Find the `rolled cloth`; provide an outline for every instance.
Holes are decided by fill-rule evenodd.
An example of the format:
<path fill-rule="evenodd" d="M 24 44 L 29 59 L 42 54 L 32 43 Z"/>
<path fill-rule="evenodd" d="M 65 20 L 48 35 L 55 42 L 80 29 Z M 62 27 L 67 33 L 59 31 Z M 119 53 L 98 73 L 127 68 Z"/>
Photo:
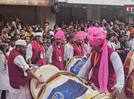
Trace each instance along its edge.
<path fill-rule="evenodd" d="M 91 45 L 93 45 L 93 47 L 96 46 L 100 46 L 101 44 L 101 50 L 100 48 L 101 52 L 101 57 L 99 69 L 98 76 L 98 81 L 100 89 L 100 91 L 104 92 L 108 92 L 107 86 L 108 84 L 108 78 L 109 74 L 108 63 L 108 51 L 107 44 L 106 35 L 106 31 L 105 31 L 100 27 L 92 27 L 88 29 L 88 38 Z"/>

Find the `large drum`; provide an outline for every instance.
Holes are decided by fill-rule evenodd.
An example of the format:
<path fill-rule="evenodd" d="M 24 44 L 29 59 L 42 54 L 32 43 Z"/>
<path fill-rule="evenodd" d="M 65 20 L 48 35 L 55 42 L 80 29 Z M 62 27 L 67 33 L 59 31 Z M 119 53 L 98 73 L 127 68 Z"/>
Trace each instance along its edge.
<path fill-rule="evenodd" d="M 108 95 L 103 94 L 98 91 L 92 89 L 92 87 L 87 86 L 84 84 L 83 84 L 82 80 L 74 75 L 74 74 L 62 71 L 59 71 L 55 66 L 49 65 L 45 65 L 47 66 L 43 66 L 36 70 L 35 75 L 38 77 L 42 77 L 43 80 L 44 78 L 44 83 L 42 84 L 37 83 L 37 81 L 36 79 L 32 79 L 31 82 L 31 92 L 34 98 L 35 99 L 110 99 L 112 98 Z"/>
<path fill-rule="evenodd" d="M 67 71 L 72 73 L 78 76 L 79 77 L 86 79 L 88 78 L 88 74 L 89 70 L 90 62 L 88 58 L 84 57 L 82 58 L 74 57 L 67 62 L 67 66 L 65 67 L 67 67 Z"/>
<path fill-rule="evenodd" d="M 129 52 L 126 58 L 124 65 L 124 69 L 126 78 L 125 83 L 125 93 L 127 97 L 134 98 L 134 52 Z"/>
<path fill-rule="evenodd" d="M 134 99 L 134 70 L 133 70 L 130 75 L 126 80 L 125 88 L 125 92 L 126 96 L 132 99 Z"/>
<path fill-rule="evenodd" d="M 52 65 L 44 65 L 46 66 L 42 66 L 35 71 L 34 74 L 37 78 L 40 78 L 44 80 L 45 81 L 46 81 L 52 76 L 59 72 L 59 69 L 56 67 Z M 37 99 L 38 94 L 44 84 L 45 83 L 40 83 L 34 78 L 32 79 L 31 80 L 30 85 L 31 93 L 34 99 Z"/>

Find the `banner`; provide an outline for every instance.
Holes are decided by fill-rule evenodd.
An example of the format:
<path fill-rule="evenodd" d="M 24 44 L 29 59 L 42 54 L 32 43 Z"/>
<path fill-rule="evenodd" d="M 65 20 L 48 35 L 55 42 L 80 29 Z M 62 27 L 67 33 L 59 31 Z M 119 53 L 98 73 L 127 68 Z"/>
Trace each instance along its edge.
<path fill-rule="evenodd" d="M 0 0 L 0 4 L 13 5 L 35 5 L 44 6 L 48 6 L 49 2 L 49 0 Z"/>

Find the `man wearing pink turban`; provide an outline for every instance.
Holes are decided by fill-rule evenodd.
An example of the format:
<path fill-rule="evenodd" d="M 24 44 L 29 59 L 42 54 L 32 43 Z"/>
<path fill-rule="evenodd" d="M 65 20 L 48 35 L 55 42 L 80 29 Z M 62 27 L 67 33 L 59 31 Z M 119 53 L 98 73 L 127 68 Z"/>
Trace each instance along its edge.
<path fill-rule="evenodd" d="M 57 67 L 61 70 L 64 70 L 64 49 L 65 37 L 64 33 L 60 28 L 55 34 L 54 36 L 54 40 L 52 46 L 49 47 L 48 51 L 49 59 L 49 63 L 51 63 Z"/>
<path fill-rule="evenodd" d="M 80 32 L 76 32 L 76 34 L 74 36 L 74 44 L 73 42 L 72 46 L 73 44 L 74 56 L 83 57 L 85 53 L 84 52 L 85 48 L 84 50 L 84 40 L 85 40 L 87 35 L 86 32 L 82 31 L 78 31 Z"/>
<path fill-rule="evenodd" d="M 106 31 L 105 31 L 100 27 L 92 27 L 88 29 L 88 39 L 90 44 L 92 48 L 92 50 L 90 56 L 91 63 L 90 66 L 90 74 L 89 78 L 90 82 L 94 84 L 101 92 L 105 92 L 106 93 L 111 92 L 115 89 L 116 89 L 120 92 L 121 92 L 123 87 L 124 87 L 124 74 L 123 65 L 121 60 L 118 54 L 113 49 L 108 46 L 106 38 Z"/>
<path fill-rule="evenodd" d="M 90 53 L 91 49 L 90 44 L 87 43 L 88 39 L 87 41 L 87 33 L 83 31 L 78 31 L 80 32 L 77 32 L 73 35 L 69 35 L 71 36 L 67 38 L 69 39 L 66 41 L 68 41 L 65 45 L 65 53 L 64 57 L 66 62 L 72 58 L 73 57 L 80 57 L 78 58 L 85 56 Z"/>

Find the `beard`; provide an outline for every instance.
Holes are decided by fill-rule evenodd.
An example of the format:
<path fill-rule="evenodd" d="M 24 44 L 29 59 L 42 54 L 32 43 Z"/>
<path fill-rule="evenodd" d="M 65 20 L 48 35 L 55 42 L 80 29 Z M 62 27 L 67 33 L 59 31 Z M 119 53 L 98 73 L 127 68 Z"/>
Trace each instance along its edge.
<path fill-rule="evenodd" d="M 26 50 L 19 49 L 19 53 L 20 52 L 22 56 L 26 56 Z"/>

